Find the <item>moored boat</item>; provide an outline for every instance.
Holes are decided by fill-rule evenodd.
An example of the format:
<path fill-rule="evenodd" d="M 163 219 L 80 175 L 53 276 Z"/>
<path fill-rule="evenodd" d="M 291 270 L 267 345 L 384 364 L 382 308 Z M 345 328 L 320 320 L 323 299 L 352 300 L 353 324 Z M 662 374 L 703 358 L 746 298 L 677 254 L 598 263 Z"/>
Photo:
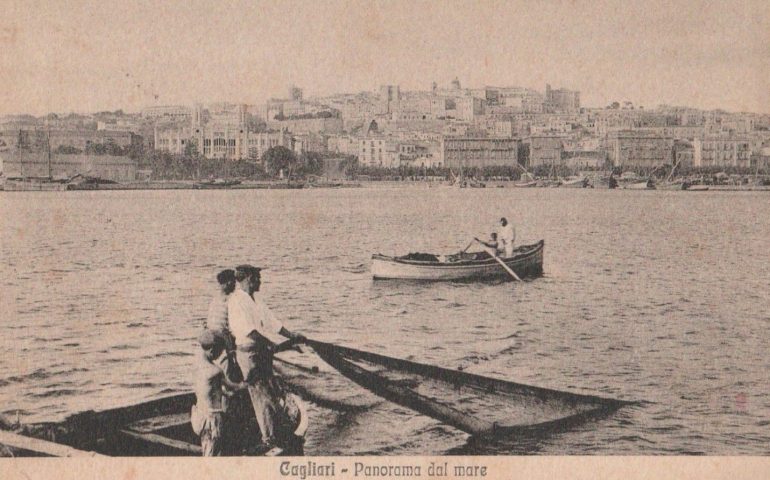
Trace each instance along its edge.
<path fill-rule="evenodd" d="M 219 189 L 230 188 L 236 185 L 240 185 L 242 182 L 239 180 L 235 180 L 213 179 L 215 180 L 210 180 L 193 183 L 193 187 L 196 189 Z"/>
<path fill-rule="evenodd" d="M 500 265 L 496 259 L 484 252 L 475 252 L 450 255 L 414 254 L 398 257 L 375 254 L 372 258 L 372 274 L 375 279 L 445 280 L 481 279 L 506 277 L 510 274 Z M 544 241 L 542 240 L 534 244 L 521 246 L 515 249 L 512 256 L 500 259 L 520 277 L 535 276 L 542 274 Z"/>
<path fill-rule="evenodd" d="M 514 187 L 523 188 L 531 188 L 536 187 L 538 186 L 538 182 L 533 180 L 533 181 L 524 182 L 520 183 L 513 183 Z"/>
<path fill-rule="evenodd" d="M 590 184 L 590 180 L 586 177 L 579 177 L 581 178 L 568 179 L 561 182 L 560 187 L 563 188 L 588 188 Z"/>
<path fill-rule="evenodd" d="M 7 178 L 3 186 L 4 191 L 63 191 L 67 190 L 67 186 L 66 182 L 58 181 L 45 178 Z"/>
<path fill-rule="evenodd" d="M 652 179 L 648 179 L 647 181 L 628 184 L 623 187 L 624 189 L 637 190 L 655 190 L 656 188 L 654 181 Z"/>

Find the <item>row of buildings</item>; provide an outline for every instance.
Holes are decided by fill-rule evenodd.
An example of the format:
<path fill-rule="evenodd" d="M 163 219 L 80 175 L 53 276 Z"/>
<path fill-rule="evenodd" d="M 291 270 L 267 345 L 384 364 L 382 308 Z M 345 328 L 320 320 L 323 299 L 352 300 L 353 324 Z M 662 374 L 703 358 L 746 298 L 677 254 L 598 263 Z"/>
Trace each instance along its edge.
<path fill-rule="evenodd" d="M 271 100 L 260 106 L 234 105 L 194 106 L 186 116 L 168 106 L 157 124 L 154 137 L 156 148 L 181 154 L 190 141 L 208 158 L 245 158 L 258 161 L 268 147 L 282 145 L 299 153 L 307 151 L 356 156 L 361 164 L 380 167 L 417 166 L 440 166 L 451 167 L 519 164 L 527 168 L 542 165 L 562 165 L 599 168 L 607 165 L 650 168 L 664 164 L 680 163 L 696 167 L 724 166 L 751 167 L 763 163 L 770 139 L 770 119 L 767 115 L 741 114 L 663 106 L 650 111 L 627 102 L 598 109 L 583 108 L 580 103 L 580 92 L 546 85 L 545 94 L 522 87 L 488 87 L 465 90 L 456 78 L 448 87 L 441 88 L 434 82 L 427 91 L 404 91 L 397 85 L 384 85 L 375 91 L 305 99 L 301 89 L 291 86 L 288 98 Z"/>
<path fill-rule="evenodd" d="M 404 91 L 397 85 L 384 85 L 375 91 L 306 98 L 301 88 L 291 86 L 287 97 L 272 99 L 260 105 L 218 103 L 205 105 L 149 107 L 140 113 L 102 112 L 89 116 L 48 117 L 44 119 L 16 118 L 0 127 L 0 149 L 24 143 L 24 131 L 47 129 L 51 149 L 67 145 L 85 151 L 89 144 L 108 143 L 124 147 L 136 145 L 177 154 L 202 154 L 205 158 L 260 161 L 268 148 L 283 146 L 299 154 L 310 151 L 355 157 L 366 166 L 395 167 L 401 166 L 458 168 L 497 165 L 520 165 L 527 169 L 543 165 L 564 165 L 582 168 L 602 168 L 608 166 L 652 168 L 668 163 L 702 167 L 767 167 L 770 150 L 770 116 L 766 115 L 701 110 L 668 106 L 646 109 L 627 102 L 616 102 L 604 108 L 586 108 L 581 105 L 580 92 L 546 85 L 544 93 L 520 87 L 463 88 L 457 78 L 444 88 L 434 83 L 425 91 Z"/>

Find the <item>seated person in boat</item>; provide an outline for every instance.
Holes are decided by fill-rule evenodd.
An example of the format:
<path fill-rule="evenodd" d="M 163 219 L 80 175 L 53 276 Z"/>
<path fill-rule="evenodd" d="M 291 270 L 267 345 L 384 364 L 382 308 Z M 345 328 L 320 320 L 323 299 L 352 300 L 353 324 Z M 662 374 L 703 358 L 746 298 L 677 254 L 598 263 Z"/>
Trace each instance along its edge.
<path fill-rule="evenodd" d="M 498 241 L 497 233 L 493 231 L 490 235 L 490 241 L 483 241 L 477 238 L 474 239 L 488 248 L 493 250 L 497 256 L 504 254 L 504 250 L 501 249 L 501 245 Z M 486 252 L 482 252 L 481 257 L 486 258 L 491 258 L 490 254 Z"/>
<path fill-rule="evenodd" d="M 243 380 L 242 375 L 237 363 L 235 356 L 235 342 L 229 327 L 227 312 L 227 303 L 229 296 L 235 291 L 236 283 L 235 271 L 231 269 L 225 269 L 217 274 L 218 289 L 210 303 L 207 317 L 206 328 L 216 333 L 224 340 L 228 363 L 227 368 L 227 374 L 229 379 L 234 382 L 239 382 Z"/>
<path fill-rule="evenodd" d="M 260 268 L 247 265 L 236 266 L 236 279 L 238 286 L 228 300 L 228 316 L 230 328 L 236 342 L 236 357 L 244 378 L 248 385 L 248 390 L 264 444 L 273 450 L 280 451 L 275 434 L 276 422 L 283 393 L 274 376 L 273 367 L 273 355 L 276 346 L 287 338 L 300 342 L 304 341 L 304 336 L 286 329 L 257 294 L 261 284 Z"/>
<path fill-rule="evenodd" d="M 194 384 L 194 389 L 196 396 L 196 404 L 192 407 L 191 416 L 192 429 L 200 436 L 203 456 L 222 456 L 224 417 L 226 408 L 225 391 L 233 392 L 247 387 L 245 383 L 236 384 L 228 380 L 225 373 L 227 359 L 223 354 L 225 347 L 224 339 L 210 330 L 204 330 L 199 339 L 201 349 L 196 357 Z"/>

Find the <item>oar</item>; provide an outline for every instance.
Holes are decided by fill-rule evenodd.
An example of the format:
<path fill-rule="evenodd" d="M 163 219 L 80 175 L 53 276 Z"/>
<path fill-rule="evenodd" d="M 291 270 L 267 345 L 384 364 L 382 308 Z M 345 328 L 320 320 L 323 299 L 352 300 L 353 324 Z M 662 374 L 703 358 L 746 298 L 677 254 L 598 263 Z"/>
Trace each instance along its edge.
<path fill-rule="evenodd" d="M 475 238 L 459 253 L 465 253 L 473 244 L 476 240 Z"/>
<path fill-rule="evenodd" d="M 479 242 L 484 250 L 492 256 L 511 276 L 516 280 L 521 282 L 522 280 L 510 267 L 503 262 L 503 260 L 498 257 L 493 249 L 486 247 L 483 243 Z"/>

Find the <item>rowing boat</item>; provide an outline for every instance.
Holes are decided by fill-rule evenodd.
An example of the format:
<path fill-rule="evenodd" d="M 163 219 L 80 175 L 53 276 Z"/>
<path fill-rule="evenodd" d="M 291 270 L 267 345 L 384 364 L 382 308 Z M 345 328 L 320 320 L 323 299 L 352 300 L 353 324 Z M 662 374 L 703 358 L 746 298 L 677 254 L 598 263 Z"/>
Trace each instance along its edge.
<path fill-rule="evenodd" d="M 507 277 L 508 273 L 495 259 L 485 252 L 474 252 L 443 256 L 431 254 L 411 254 L 400 257 L 395 257 L 376 254 L 372 256 L 372 274 L 375 279 L 445 280 L 484 279 L 492 278 Z M 520 277 L 542 275 L 544 240 L 534 244 L 521 246 L 515 249 L 512 256 L 501 260 Z"/>
<path fill-rule="evenodd" d="M 309 344 L 321 358 L 351 380 L 370 391 L 392 402 L 438 420 L 472 435 L 482 437 L 496 437 L 518 433 L 537 432 L 562 429 L 572 424 L 607 415 L 626 405 L 635 403 L 526 385 L 464 372 L 437 367 L 326 343 L 309 340 Z"/>
<path fill-rule="evenodd" d="M 5 422 L 4 429 L 0 429 L 0 453 L 9 456 L 90 456 L 96 455 L 119 456 L 201 456 L 200 439 L 193 431 L 190 421 L 191 406 L 196 402 L 194 393 L 174 395 L 134 405 L 100 411 L 87 411 L 70 416 L 60 422 L 45 422 L 13 427 Z M 226 435 L 225 453 L 229 455 L 263 455 L 267 449 L 261 444 L 261 437 L 247 392 L 241 391 L 231 397 L 224 428 Z M 304 439 L 308 424 L 306 406 L 295 394 L 287 394 L 287 401 L 293 406 L 286 411 L 292 413 L 291 418 L 281 417 L 285 420 L 277 425 L 276 436 L 286 455 L 302 455 Z"/>

